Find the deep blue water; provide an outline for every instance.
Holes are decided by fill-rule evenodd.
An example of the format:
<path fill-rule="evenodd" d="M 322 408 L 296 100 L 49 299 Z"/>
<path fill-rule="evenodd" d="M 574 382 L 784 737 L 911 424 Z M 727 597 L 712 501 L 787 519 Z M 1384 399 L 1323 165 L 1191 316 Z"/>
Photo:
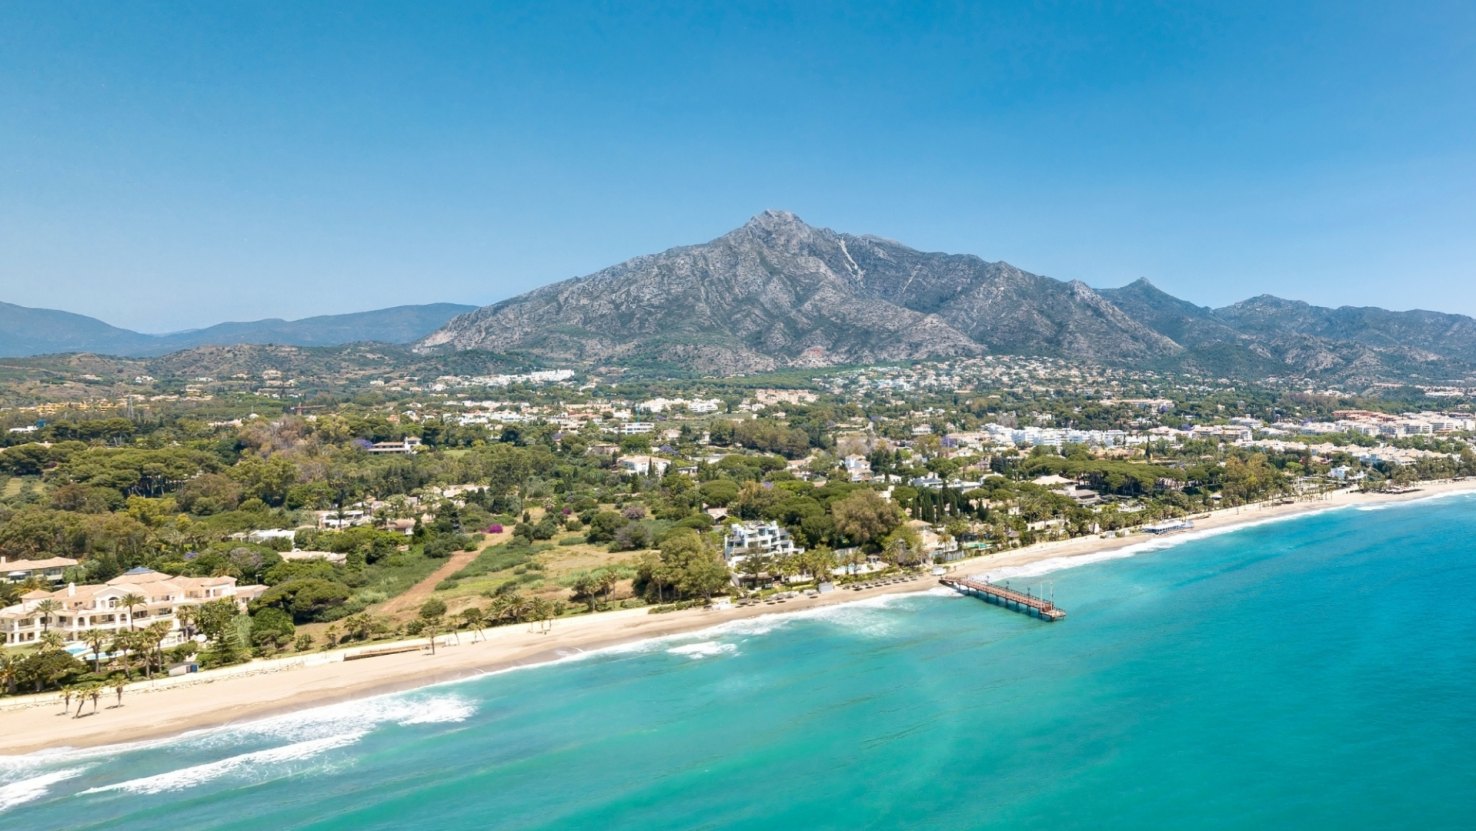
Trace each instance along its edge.
<path fill-rule="evenodd" d="M 142 747 L 0 759 L 0 829 L 705 828 L 1476 829 L 1476 497 L 1464 496 L 1373 510 L 1343 510 L 1160 545 L 1157 550 L 1014 581 L 1050 582 L 1069 619 L 1052 625 L 943 592 L 753 621 L 553 665 L 317 710 Z"/>

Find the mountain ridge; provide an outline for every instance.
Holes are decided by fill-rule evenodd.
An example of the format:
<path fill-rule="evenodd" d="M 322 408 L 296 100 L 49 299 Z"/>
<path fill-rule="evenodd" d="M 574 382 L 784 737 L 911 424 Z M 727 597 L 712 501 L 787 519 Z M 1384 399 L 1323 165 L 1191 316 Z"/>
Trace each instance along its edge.
<path fill-rule="evenodd" d="M 254 321 L 224 322 L 203 328 L 157 335 L 124 329 L 87 316 L 58 310 L 33 308 L 0 302 L 0 356 L 12 357 L 79 352 L 135 357 L 158 356 L 199 346 L 273 343 L 294 346 L 332 346 L 365 341 L 407 344 L 420 340 L 459 313 L 474 310 L 476 306 L 448 303 L 405 305 L 361 312 L 315 316 L 294 320 L 272 318 Z"/>
<path fill-rule="evenodd" d="M 1263 295 L 1218 310 L 1182 300 L 1141 279 L 1120 288 L 1095 290 L 1081 281 L 1062 281 L 968 254 L 925 252 L 875 234 L 854 235 L 808 225 L 791 212 L 767 210 L 711 241 L 643 255 L 581 277 L 560 281 L 457 317 L 415 345 L 420 352 L 511 347 L 550 360 L 596 366 L 656 363 L 722 375 L 782 368 L 985 354 L 1031 354 L 1153 368 L 1179 368 L 1236 376 L 1299 375 L 1341 377 L 1448 376 L 1476 371 L 1476 319 L 1426 311 L 1396 312 L 1370 307 L 1330 309 Z"/>

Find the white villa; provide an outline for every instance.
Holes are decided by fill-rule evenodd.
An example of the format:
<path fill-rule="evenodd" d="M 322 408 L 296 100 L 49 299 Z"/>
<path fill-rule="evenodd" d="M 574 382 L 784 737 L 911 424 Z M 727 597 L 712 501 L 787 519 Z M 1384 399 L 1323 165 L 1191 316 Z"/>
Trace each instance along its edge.
<path fill-rule="evenodd" d="M 396 454 L 413 455 L 421 445 L 421 439 L 417 436 L 408 436 L 397 442 L 376 442 L 366 448 L 367 452 L 373 454 Z"/>
<path fill-rule="evenodd" d="M 630 474 L 663 476 L 672 463 L 669 459 L 655 456 L 638 455 L 624 456 L 617 459 L 617 464 L 623 473 Z"/>
<path fill-rule="evenodd" d="M 88 629 L 115 631 L 163 620 L 170 623 L 173 631 L 163 643 L 167 647 L 183 641 L 175 612 L 178 607 L 196 605 L 231 597 L 244 609 L 245 603 L 261 594 L 266 587 L 252 586 L 237 587 L 235 577 L 177 577 L 143 568 L 135 568 L 103 584 L 78 586 L 73 584 L 54 592 L 36 590 L 22 595 L 20 603 L 0 610 L 0 633 L 6 646 L 34 644 L 48 628 L 72 642 Z M 45 622 L 36 608 L 45 600 L 55 601 L 60 607 Z M 142 597 L 146 601 L 130 610 L 120 602 L 130 593 Z"/>
<path fill-rule="evenodd" d="M 799 553 L 802 549 L 796 546 L 789 532 L 777 523 L 771 521 L 766 523 L 752 522 L 742 522 L 731 525 L 724 541 L 724 559 L 732 566 L 740 562 L 748 556 L 759 554 L 773 556 Z"/>

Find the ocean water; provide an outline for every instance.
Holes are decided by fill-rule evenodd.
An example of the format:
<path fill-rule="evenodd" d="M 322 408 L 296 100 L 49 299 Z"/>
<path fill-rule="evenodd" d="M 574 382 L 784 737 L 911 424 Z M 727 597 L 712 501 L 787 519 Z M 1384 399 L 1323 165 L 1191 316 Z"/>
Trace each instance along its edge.
<path fill-rule="evenodd" d="M 1333 511 L 1202 538 L 1184 537 L 1050 573 L 1017 572 L 1014 585 L 1051 583 L 1069 619 L 1052 625 L 944 591 L 738 623 L 546 666 L 319 709 L 151 744 L 0 759 L 0 829 L 618 829 L 775 828 L 1476 829 L 1476 497 L 1460 496 L 1374 510 Z"/>

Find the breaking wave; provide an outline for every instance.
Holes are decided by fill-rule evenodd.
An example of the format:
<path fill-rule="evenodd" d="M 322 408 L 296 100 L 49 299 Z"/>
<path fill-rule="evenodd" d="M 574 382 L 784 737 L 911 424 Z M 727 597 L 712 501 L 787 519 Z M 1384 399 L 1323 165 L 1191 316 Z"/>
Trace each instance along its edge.
<path fill-rule="evenodd" d="M 189 767 L 151 776 L 98 787 L 83 791 L 80 795 L 119 791 L 137 794 L 153 794 L 187 789 L 234 774 L 241 774 L 256 780 L 270 778 L 274 765 L 313 758 L 329 751 L 355 744 L 370 731 L 360 730 L 333 736 L 308 740 L 284 746 L 243 754 L 217 761 Z"/>
<path fill-rule="evenodd" d="M 700 659 L 737 653 L 737 644 L 716 641 L 703 641 L 701 642 L 673 647 L 666 650 L 668 654 L 679 655 L 694 659 Z"/>
<path fill-rule="evenodd" d="M 53 785 L 80 775 L 86 769 L 80 768 L 54 771 L 0 786 L 0 812 L 8 809 L 40 798 L 46 795 Z"/>

